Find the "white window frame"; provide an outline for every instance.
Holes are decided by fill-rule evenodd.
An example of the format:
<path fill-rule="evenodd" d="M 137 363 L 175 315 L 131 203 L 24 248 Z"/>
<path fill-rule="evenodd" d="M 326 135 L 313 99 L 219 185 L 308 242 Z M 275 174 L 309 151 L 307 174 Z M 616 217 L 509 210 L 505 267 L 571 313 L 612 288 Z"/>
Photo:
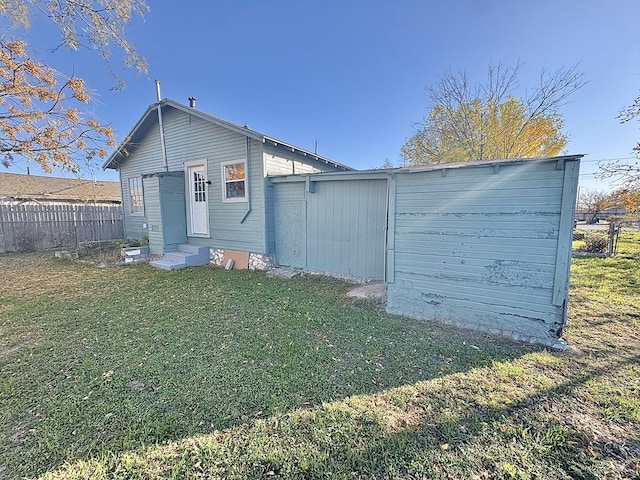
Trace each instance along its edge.
<path fill-rule="evenodd" d="M 249 192 L 248 186 L 247 171 L 247 160 L 234 160 L 234 161 L 221 162 L 221 176 L 222 198 L 222 203 L 244 203 L 248 202 Z M 238 164 L 244 164 L 244 179 L 242 180 L 244 183 L 244 197 L 227 197 L 227 182 L 237 181 L 239 180 L 227 180 L 225 177 L 225 166 L 230 165 L 234 165 Z"/>
<path fill-rule="evenodd" d="M 144 216 L 144 192 L 142 176 L 140 175 L 128 177 L 127 182 L 128 195 L 129 207 L 129 214 L 132 216 Z M 134 210 L 134 206 L 139 202 L 134 202 L 134 197 L 132 186 L 132 181 L 136 179 L 140 191 L 134 196 L 138 197 L 139 196 L 140 205 L 139 210 Z"/>

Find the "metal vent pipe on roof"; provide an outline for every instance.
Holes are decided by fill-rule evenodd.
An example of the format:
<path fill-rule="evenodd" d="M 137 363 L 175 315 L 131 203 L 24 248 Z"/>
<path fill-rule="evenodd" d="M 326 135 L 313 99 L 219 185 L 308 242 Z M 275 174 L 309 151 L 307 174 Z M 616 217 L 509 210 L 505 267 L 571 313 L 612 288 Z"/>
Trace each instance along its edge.
<path fill-rule="evenodd" d="M 195 108 L 196 106 L 196 98 L 192 97 L 190 97 L 188 98 L 189 102 L 189 106 L 192 108 Z"/>
<path fill-rule="evenodd" d="M 157 102 L 159 102 L 161 101 L 160 82 L 159 80 L 155 80 L 156 94 L 157 98 Z"/>

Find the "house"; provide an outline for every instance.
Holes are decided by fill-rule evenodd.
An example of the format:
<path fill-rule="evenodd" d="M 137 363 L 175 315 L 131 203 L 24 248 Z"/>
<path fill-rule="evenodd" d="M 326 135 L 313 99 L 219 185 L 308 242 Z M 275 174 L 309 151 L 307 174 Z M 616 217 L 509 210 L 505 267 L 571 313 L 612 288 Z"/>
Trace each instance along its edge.
<path fill-rule="evenodd" d="M 219 265 L 228 258 L 235 260 L 236 267 L 263 268 L 272 263 L 274 230 L 267 177 L 271 175 L 343 171 L 354 170 L 349 167 L 243 126 L 237 125 L 196 110 L 194 100 L 189 107 L 168 98 L 149 106 L 122 144 L 107 160 L 103 167 L 118 170 L 123 192 L 124 222 L 125 234 L 129 239 L 148 236 L 151 255 L 165 255 L 165 259 L 154 265 L 170 269 L 188 264 L 180 250 L 188 250 L 208 262 L 210 254 Z"/>
<path fill-rule="evenodd" d="M 130 239 L 148 235 L 152 253 L 166 256 L 155 265 L 169 269 L 198 262 L 225 265 L 232 259 L 239 268 L 268 268 L 273 264 L 386 283 L 388 312 L 442 322 L 563 349 L 562 331 L 566 322 L 572 233 L 581 154 L 539 159 L 513 159 L 383 170 L 358 171 L 305 150 L 169 100 L 162 100 L 148 108 L 123 144 L 104 164 L 119 171 L 122 184 L 126 234 Z"/>
<path fill-rule="evenodd" d="M 121 202 L 120 183 L 111 181 L 96 181 L 79 179 L 17 174 L 4 172 L 0 172 L 0 202 L 5 203 L 58 204 L 93 204 L 116 205 Z"/>

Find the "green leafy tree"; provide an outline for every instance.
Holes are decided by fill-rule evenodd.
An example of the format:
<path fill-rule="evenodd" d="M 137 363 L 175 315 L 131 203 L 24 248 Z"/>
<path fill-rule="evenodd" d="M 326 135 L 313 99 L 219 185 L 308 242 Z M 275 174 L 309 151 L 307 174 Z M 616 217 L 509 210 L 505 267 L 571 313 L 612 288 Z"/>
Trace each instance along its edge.
<path fill-rule="evenodd" d="M 465 72 L 457 74 L 448 72 L 434 85 L 426 90 L 432 106 L 423 120 L 417 126 L 415 133 L 407 139 L 401 149 L 401 154 L 405 161 L 413 165 L 473 161 L 488 159 L 543 157 L 556 155 L 565 147 L 568 137 L 562 132 L 563 120 L 558 108 L 567 101 L 568 97 L 584 85 L 582 74 L 577 72 L 576 67 L 561 69 L 553 74 L 542 71 L 539 85 L 529 91 L 525 97 L 519 98 L 514 94 L 521 65 L 510 67 L 501 64 L 490 66 L 485 83 L 473 83 Z"/>
<path fill-rule="evenodd" d="M 122 50 L 124 67 L 132 67 L 141 72 L 146 72 L 146 62 L 125 38 L 125 27 L 134 14 L 142 15 L 148 10 L 143 0 L 0 0 L 0 12 L 13 26 L 0 37 L 0 161 L 8 167 L 19 157 L 39 164 L 46 172 L 54 169 L 77 171 L 79 162 L 90 162 L 97 156 L 104 157 L 107 152 L 106 148 L 114 145 L 113 133 L 110 127 L 82 110 L 91 98 L 83 79 L 74 75 L 63 75 L 53 67 L 35 59 L 27 41 L 30 20 L 36 13 L 49 19 L 59 28 L 60 38 L 52 42 L 56 48 L 62 45 L 74 51 L 84 45 L 94 47 L 105 61 L 109 72 L 116 80 L 120 89 L 125 85 L 110 64 L 110 54 L 113 49 Z"/>

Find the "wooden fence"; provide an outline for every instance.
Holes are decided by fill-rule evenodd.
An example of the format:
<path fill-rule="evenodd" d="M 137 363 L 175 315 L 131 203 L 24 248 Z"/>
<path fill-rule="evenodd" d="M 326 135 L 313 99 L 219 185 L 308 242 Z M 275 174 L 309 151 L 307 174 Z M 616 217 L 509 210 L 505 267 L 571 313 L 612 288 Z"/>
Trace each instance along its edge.
<path fill-rule="evenodd" d="M 82 242 L 119 239 L 124 237 L 122 214 L 122 207 L 117 205 L 64 204 L 0 204 L 0 253 L 9 252 L 39 251 L 59 247 L 75 246 Z"/>

